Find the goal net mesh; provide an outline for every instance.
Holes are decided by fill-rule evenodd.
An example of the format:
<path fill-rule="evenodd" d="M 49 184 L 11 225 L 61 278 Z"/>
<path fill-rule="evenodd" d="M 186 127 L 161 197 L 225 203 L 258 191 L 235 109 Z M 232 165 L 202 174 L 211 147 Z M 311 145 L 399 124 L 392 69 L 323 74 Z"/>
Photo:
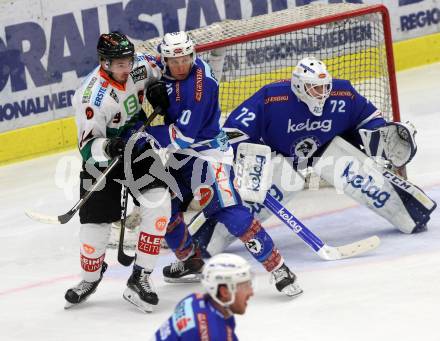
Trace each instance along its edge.
<path fill-rule="evenodd" d="M 333 77 L 350 80 L 357 90 L 376 105 L 389 120 L 393 119 L 384 30 L 380 11 L 347 17 L 347 13 L 352 13 L 372 6 L 358 4 L 343 3 L 339 4 L 312 4 L 241 20 L 228 20 L 190 31 L 190 35 L 197 45 L 198 55 L 213 65 L 216 56 L 223 55 L 221 70 L 213 69 L 220 81 L 220 102 L 224 118 L 236 107 L 264 85 L 282 79 L 290 79 L 293 68 L 302 57 L 313 56 L 324 61 Z M 152 54 L 157 54 L 156 48 L 162 39 L 156 38 L 145 42 L 137 46 L 138 50 Z"/>

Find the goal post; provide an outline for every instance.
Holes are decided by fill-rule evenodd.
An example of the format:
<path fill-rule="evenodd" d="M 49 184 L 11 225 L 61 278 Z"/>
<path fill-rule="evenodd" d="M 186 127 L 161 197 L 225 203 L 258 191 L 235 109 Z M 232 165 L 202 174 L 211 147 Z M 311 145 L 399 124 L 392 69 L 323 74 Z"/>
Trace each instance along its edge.
<path fill-rule="evenodd" d="M 223 62 L 220 79 L 220 102 L 223 115 L 227 116 L 232 110 L 264 85 L 282 79 L 290 79 L 292 70 L 300 59 L 307 56 L 314 56 L 324 61 L 333 77 L 350 80 L 356 89 L 379 108 L 388 120 L 400 121 L 389 13 L 386 6 L 344 3 L 338 4 L 312 4 L 279 11 L 264 15 L 238 20 L 227 20 L 188 32 L 196 43 L 197 54 L 209 63 L 218 50 L 223 54 Z M 138 45 L 137 49 L 148 53 L 157 54 L 156 48 L 161 38 L 155 38 Z"/>

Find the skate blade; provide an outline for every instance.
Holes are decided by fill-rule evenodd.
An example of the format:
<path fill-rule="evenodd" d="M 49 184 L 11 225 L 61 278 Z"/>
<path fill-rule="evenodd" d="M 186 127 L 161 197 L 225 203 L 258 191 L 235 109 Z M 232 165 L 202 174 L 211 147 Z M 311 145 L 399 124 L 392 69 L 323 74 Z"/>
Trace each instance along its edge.
<path fill-rule="evenodd" d="M 197 283 L 201 281 L 201 274 L 193 274 L 179 278 L 174 278 L 164 277 L 164 281 L 168 283 Z"/>
<path fill-rule="evenodd" d="M 282 293 L 283 293 L 288 296 L 288 297 L 293 298 L 300 296 L 303 292 L 303 290 L 298 286 L 294 284 L 293 285 L 289 285 L 286 287 L 282 289 Z"/>
<path fill-rule="evenodd" d="M 66 310 L 67 310 L 77 305 L 79 304 L 77 304 L 71 303 L 66 301 L 64 308 Z"/>
<path fill-rule="evenodd" d="M 87 298 L 82 301 L 78 303 L 73 303 L 66 301 L 64 308 L 66 310 L 73 308 L 79 305 L 80 305 L 85 302 L 88 298 Z"/>
<path fill-rule="evenodd" d="M 153 305 L 145 302 L 140 299 L 137 293 L 127 288 L 124 292 L 123 294 L 123 298 L 127 301 L 135 306 L 136 308 L 145 313 L 149 313 L 153 312 Z"/>

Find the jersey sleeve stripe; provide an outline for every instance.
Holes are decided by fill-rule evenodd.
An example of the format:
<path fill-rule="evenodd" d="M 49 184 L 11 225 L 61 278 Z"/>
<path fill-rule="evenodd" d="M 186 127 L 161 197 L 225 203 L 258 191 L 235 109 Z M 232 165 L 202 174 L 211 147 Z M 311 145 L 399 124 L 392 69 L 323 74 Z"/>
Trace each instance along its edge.
<path fill-rule="evenodd" d="M 374 112 L 369 116 L 358 124 L 355 129 L 358 129 L 362 127 L 362 126 L 376 118 L 381 117 L 382 117 L 382 113 L 378 110 L 377 110 Z"/>

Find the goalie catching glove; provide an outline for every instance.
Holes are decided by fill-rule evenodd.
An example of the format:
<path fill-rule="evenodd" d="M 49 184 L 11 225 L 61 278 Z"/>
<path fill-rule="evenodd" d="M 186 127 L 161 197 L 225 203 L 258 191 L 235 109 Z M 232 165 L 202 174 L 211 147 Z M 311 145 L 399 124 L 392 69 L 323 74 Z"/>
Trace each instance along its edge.
<path fill-rule="evenodd" d="M 409 163 L 416 153 L 417 147 L 415 140 L 416 128 L 409 122 L 404 123 L 396 122 L 389 122 L 386 126 L 373 130 L 363 129 L 359 129 L 359 133 L 361 138 L 367 155 L 373 157 L 382 157 L 387 160 L 390 161 L 393 166 L 399 168 Z"/>

